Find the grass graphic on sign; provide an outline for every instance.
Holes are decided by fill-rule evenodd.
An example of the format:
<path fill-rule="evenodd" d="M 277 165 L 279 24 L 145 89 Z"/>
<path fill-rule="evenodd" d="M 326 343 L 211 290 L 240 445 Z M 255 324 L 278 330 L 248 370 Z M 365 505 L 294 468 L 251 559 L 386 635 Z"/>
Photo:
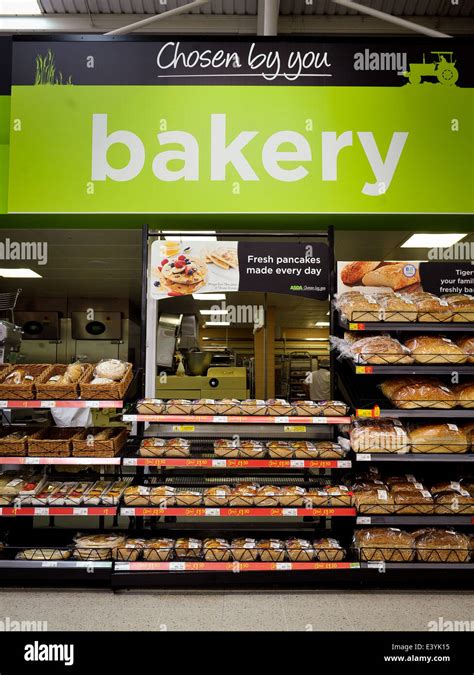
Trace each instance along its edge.
<path fill-rule="evenodd" d="M 38 54 L 36 57 L 36 64 L 35 85 L 72 85 L 71 75 L 67 80 L 63 80 L 63 75 L 61 71 L 56 71 L 55 57 L 50 48 L 45 56 Z"/>

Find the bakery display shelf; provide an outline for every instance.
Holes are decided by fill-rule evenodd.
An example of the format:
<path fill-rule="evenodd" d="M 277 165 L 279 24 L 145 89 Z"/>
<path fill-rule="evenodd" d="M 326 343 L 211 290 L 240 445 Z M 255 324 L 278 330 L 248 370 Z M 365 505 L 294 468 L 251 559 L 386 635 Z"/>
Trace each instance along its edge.
<path fill-rule="evenodd" d="M 374 408 L 355 407 L 355 416 L 359 418 L 364 417 L 410 418 L 412 419 L 431 418 L 437 418 L 441 420 L 450 419 L 466 419 L 474 417 L 474 409 L 463 409 L 453 408 L 449 409 L 423 408 L 404 409 L 394 408 L 379 408 L 374 413 Z"/>
<path fill-rule="evenodd" d="M 290 469 L 294 470 L 309 469 L 350 469 L 353 463 L 349 460 L 330 460 L 276 459 L 257 459 L 235 458 L 231 459 L 217 458 L 211 454 L 207 456 L 182 458 L 127 457 L 123 459 L 123 466 L 144 466 L 197 469 L 205 468 L 222 469 Z"/>
<path fill-rule="evenodd" d="M 224 572 L 235 573 L 256 572 L 305 571 L 356 570 L 360 569 L 360 563 L 356 562 L 291 562 L 287 561 L 277 562 L 241 562 L 237 561 L 217 562 L 196 561 L 192 562 L 180 561 L 158 562 L 136 561 L 138 562 L 114 562 L 114 571 L 119 572 L 206 572 Z"/>
<path fill-rule="evenodd" d="M 45 465 L 61 465 L 78 466 L 89 465 L 112 466 L 120 466 L 124 458 L 118 457 L 56 457 L 51 456 L 43 457 L 26 457 L 4 456 L 0 458 L 0 466 L 5 465 L 26 465 L 30 466 Z"/>
<path fill-rule="evenodd" d="M 82 561 L 66 560 L 0 560 L 0 569 L 14 569 L 18 570 L 25 569 L 61 569 L 65 570 L 86 569 L 112 569 L 112 561 L 100 561 L 86 560 Z"/>
<path fill-rule="evenodd" d="M 0 507 L 0 517 L 16 517 L 27 516 L 31 517 L 40 516 L 54 517 L 59 516 L 113 516 L 117 515 L 117 507 L 107 506 L 17 506 Z"/>
<path fill-rule="evenodd" d="M 355 375 L 447 375 L 451 375 L 453 371 L 462 375 L 474 375 L 474 364 L 463 364 L 445 363 L 398 365 L 395 363 L 390 364 L 364 365 L 356 364 L 352 361 L 346 361 Z"/>
<path fill-rule="evenodd" d="M 374 314 L 374 321 L 356 322 L 351 322 L 339 315 L 339 324 L 342 329 L 353 331 L 361 331 L 376 332 L 380 331 L 387 332 L 391 331 L 408 332 L 433 332 L 441 334 L 448 332 L 470 333 L 474 327 L 473 322 L 441 322 L 437 321 L 429 322 L 416 322 L 412 321 L 396 322 L 386 321 L 382 322 L 378 321 L 378 316 Z"/>
<path fill-rule="evenodd" d="M 37 409 L 44 408 L 48 409 L 55 408 L 115 408 L 119 409 L 123 408 L 123 401 L 119 400 L 33 400 L 0 400 L 0 408 L 7 409 Z"/>
<path fill-rule="evenodd" d="M 406 453 L 402 454 L 392 453 L 369 452 L 367 453 L 354 453 L 353 457 L 356 462 L 391 463 L 391 462 L 414 463 L 448 463 L 452 464 L 459 463 L 474 464 L 474 453 L 471 452 L 467 453 Z"/>
<path fill-rule="evenodd" d="M 472 576 L 474 572 L 474 562 L 457 563 L 441 562 L 392 562 L 378 561 L 368 562 L 360 561 L 360 569 L 376 569 L 381 572 L 393 570 L 402 570 L 406 571 L 410 570 L 427 571 L 447 571 L 456 572 L 461 571 L 466 572 Z"/>
<path fill-rule="evenodd" d="M 429 527 L 450 526 L 467 526 L 474 525 L 474 515 L 457 515 L 445 514 L 441 515 L 435 514 L 425 514 L 409 515 L 396 514 L 392 515 L 358 515 L 356 521 L 357 525 L 370 525 L 405 526 L 410 525 L 417 526 L 421 525 Z"/>
<path fill-rule="evenodd" d="M 234 518 L 255 517 L 277 518 L 286 517 L 323 517 L 327 518 L 340 517 L 353 517 L 357 514 L 353 507 L 321 507 L 315 508 L 293 507 L 203 507 L 199 506 L 193 507 L 174 507 L 143 506 L 139 507 L 120 507 L 119 516 L 137 517 L 164 517 L 168 516 L 200 518 L 207 517 L 230 517 Z"/>
<path fill-rule="evenodd" d="M 206 416 L 184 415 L 159 415 L 137 414 L 123 414 L 122 419 L 126 422 L 174 423 L 189 425 L 198 424 L 287 424 L 299 425 L 315 424 L 326 424 L 330 425 L 345 424 L 350 422 L 351 418 L 347 416 L 315 417 L 303 416 L 255 416 L 251 415 L 227 416 Z"/>

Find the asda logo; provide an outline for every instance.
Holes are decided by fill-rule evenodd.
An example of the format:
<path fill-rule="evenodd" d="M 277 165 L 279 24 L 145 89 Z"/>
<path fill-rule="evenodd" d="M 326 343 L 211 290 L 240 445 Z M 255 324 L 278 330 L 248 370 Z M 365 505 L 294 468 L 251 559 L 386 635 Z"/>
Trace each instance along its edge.
<path fill-rule="evenodd" d="M 306 135 L 298 131 L 285 129 L 269 135 L 260 130 L 242 130 L 234 136 L 227 133 L 227 114 L 210 114 L 209 119 L 209 141 L 205 143 L 187 130 L 164 131 L 156 134 L 156 147 L 150 152 L 139 135 L 130 130 L 110 130 L 108 114 L 92 114 L 92 145 L 91 180 L 98 181 L 130 182 L 137 178 L 142 172 L 151 171 L 156 179 L 166 183 L 179 181 L 192 182 L 210 179 L 211 183 L 229 180 L 228 170 L 231 166 L 243 182 L 257 182 L 267 175 L 279 182 L 288 183 L 303 181 L 313 170 L 323 182 L 338 181 L 338 162 L 341 155 L 362 150 L 366 160 L 365 171 L 354 177 L 361 192 L 368 196 L 378 196 L 388 191 L 394 176 L 408 137 L 407 131 L 393 131 L 387 151 L 383 158 L 373 131 L 346 130 L 340 133 L 333 131 L 321 131 L 320 142 L 314 147 L 314 134 Z M 127 164 L 119 168 L 113 167 L 108 160 L 108 151 L 116 144 L 125 145 L 129 155 Z M 249 148 L 258 148 L 260 159 L 257 167 L 249 158 Z M 202 156 L 210 159 L 210 175 L 202 175 Z"/>

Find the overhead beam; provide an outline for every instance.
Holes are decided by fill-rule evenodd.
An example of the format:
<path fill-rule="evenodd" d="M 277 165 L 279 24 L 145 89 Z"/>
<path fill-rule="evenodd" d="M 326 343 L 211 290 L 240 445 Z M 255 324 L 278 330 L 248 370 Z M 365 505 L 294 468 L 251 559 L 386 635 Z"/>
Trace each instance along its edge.
<path fill-rule="evenodd" d="M 168 20 L 174 16 L 188 13 L 192 10 L 202 5 L 207 4 L 210 0 L 192 0 L 191 2 L 156 15 L 132 22 L 132 23 L 105 33 L 108 36 L 131 34 L 130 33 L 153 26 L 160 21 Z"/>
<path fill-rule="evenodd" d="M 125 26 L 138 19 L 149 18 L 149 15 L 105 14 L 93 14 L 94 25 L 91 25 L 88 15 L 55 14 L 38 16 L 0 16 L 0 34 L 36 33 L 41 34 L 69 33 L 76 34 L 101 34 Z M 330 35 L 365 36 L 414 35 L 411 30 L 368 16 L 344 15 L 286 15 L 279 17 L 278 33 L 287 35 L 292 34 L 319 36 Z M 178 35 L 201 34 L 256 35 L 256 17 L 248 15 L 224 15 L 190 14 L 170 18 L 166 21 L 137 30 L 135 34 Z M 409 21 L 453 35 L 474 35 L 474 19 L 469 17 L 446 17 L 418 17 Z"/>
<path fill-rule="evenodd" d="M 263 0 L 263 36 L 276 36 L 278 33 L 279 11 L 280 7 L 280 0 Z"/>

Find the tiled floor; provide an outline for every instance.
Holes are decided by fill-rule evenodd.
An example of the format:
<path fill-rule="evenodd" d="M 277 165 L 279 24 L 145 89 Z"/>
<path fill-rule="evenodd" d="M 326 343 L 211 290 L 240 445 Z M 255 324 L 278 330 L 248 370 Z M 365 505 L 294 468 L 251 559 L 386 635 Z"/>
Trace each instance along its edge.
<path fill-rule="evenodd" d="M 428 622 L 442 617 L 446 620 L 474 621 L 474 594 L 453 593 L 333 592 L 255 592 L 251 593 L 217 592 L 182 592 L 126 591 L 115 595 L 107 591 L 83 590 L 40 590 L 0 589 L 0 619 L 47 621 L 49 630 L 189 630 L 212 631 L 258 630 L 273 631 L 395 630 L 414 631 L 428 629 Z"/>

